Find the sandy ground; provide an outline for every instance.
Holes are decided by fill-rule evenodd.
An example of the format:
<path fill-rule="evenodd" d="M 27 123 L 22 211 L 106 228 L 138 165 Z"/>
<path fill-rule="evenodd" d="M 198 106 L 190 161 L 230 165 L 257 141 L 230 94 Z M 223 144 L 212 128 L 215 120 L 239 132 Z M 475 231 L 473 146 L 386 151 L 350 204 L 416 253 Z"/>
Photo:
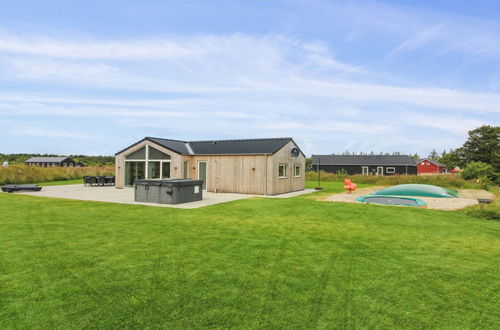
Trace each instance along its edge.
<path fill-rule="evenodd" d="M 433 198 L 416 196 L 414 197 L 424 201 L 429 209 L 450 210 L 455 210 L 478 204 L 477 198 L 484 198 L 493 199 L 495 198 L 494 194 L 484 190 L 479 190 L 466 189 L 462 190 L 459 190 L 459 198 Z M 370 194 L 385 187 L 377 186 L 379 187 L 361 188 L 350 194 L 346 192 L 333 195 L 326 198 L 325 201 L 336 202 L 355 202 L 356 198 Z"/>
<path fill-rule="evenodd" d="M 314 192 L 313 188 L 274 196 L 253 195 L 245 194 L 221 193 L 203 192 L 203 200 L 180 204 L 159 204 L 138 202 L 134 201 L 134 188 L 115 189 L 115 187 L 103 186 L 105 187 L 87 186 L 80 184 L 75 185 L 46 186 L 39 192 L 16 192 L 21 194 L 45 197 L 61 198 L 81 200 L 108 202 L 126 204 L 134 204 L 161 207 L 165 207 L 191 209 L 253 197 L 287 198 L 309 193 Z"/>

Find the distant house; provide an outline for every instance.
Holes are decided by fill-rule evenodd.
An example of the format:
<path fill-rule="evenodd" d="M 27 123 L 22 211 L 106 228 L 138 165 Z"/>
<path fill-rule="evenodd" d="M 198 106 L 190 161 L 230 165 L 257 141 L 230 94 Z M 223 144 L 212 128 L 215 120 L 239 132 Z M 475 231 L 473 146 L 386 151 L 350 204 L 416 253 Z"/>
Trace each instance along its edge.
<path fill-rule="evenodd" d="M 304 189 L 305 156 L 291 137 L 282 138 L 194 141 L 183 141 L 161 138 L 147 137 L 116 153 L 115 164 L 116 188 L 120 188 L 133 186 L 136 179 L 153 179 L 190 178 L 203 180 L 203 189 L 210 192 L 255 194 L 264 195 L 275 195 Z"/>
<path fill-rule="evenodd" d="M 319 170 L 331 173 L 345 172 L 351 175 L 357 174 L 368 175 L 378 175 L 417 174 L 417 165 L 415 159 L 409 156 L 403 155 L 312 155 L 312 170 Z"/>
<path fill-rule="evenodd" d="M 67 157 L 33 157 L 25 161 L 25 164 L 29 166 L 51 167 L 52 166 L 68 167 L 69 166 L 71 167 L 80 165 L 82 163 L 75 163 L 71 158 Z"/>
<path fill-rule="evenodd" d="M 418 166 L 418 174 L 435 173 L 447 173 L 448 169 L 445 165 L 434 160 L 429 159 L 427 158 L 423 158 L 425 159 L 420 159 L 417 164 Z"/>

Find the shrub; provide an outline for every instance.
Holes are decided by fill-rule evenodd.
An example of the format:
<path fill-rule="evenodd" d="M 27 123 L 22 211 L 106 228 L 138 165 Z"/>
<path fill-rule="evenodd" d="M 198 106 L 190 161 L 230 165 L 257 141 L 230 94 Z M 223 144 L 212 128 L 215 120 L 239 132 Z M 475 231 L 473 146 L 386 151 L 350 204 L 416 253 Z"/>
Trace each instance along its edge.
<path fill-rule="evenodd" d="M 348 175 L 347 171 L 345 169 L 341 169 L 337 171 L 336 174 L 338 177 L 343 178 L 347 177 Z"/>
<path fill-rule="evenodd" d="M 480 161 L 474 162 L 474 161 L 468 163 L 461 174 L 463 178 L 467 180 L 474 179 L 478 179 L 482 178 L 483 181 L 488 179 L 491 180 L 495 179 L 496 175 L 493 167 L 489 164 Z"/>
<path fill-rule="evenodd" d="M 79 168 L 75 167 L 41 167 L 18 165 L 19 166 L 0 167 L 0 185 L 7 184 L 19 184 L 54 181 L 77 179 L 87 175 L 91 176 L 98 175 L 114 175 L 114 168 L 108 167 L 83 167 Z"/>

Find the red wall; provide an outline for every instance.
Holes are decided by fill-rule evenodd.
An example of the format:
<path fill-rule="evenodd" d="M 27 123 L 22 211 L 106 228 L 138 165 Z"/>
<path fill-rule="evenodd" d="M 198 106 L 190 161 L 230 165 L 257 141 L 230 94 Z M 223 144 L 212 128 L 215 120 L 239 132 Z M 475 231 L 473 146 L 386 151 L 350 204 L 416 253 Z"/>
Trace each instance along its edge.
<path fill-rule="evenodd" d="M 423 160 L 417 163 L 417 173 L 439 173 L 444 172 L 445 168 L 446 167 L 440 166 L 438 168 L 438 166 L 431 162 L 427 160 Z M 425 163 L 423 166 L 422 163 Z"/>

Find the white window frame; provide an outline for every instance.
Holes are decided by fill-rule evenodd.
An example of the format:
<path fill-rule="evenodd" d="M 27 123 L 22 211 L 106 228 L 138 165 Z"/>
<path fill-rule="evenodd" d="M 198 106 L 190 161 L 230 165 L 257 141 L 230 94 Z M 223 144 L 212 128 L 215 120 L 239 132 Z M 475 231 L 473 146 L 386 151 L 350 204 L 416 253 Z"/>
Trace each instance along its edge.
<path fill-rule="evenodd" d="M 294 177 L 301 177 L 301 173 L 302 173 L 301 169 L 301 165 L 299 164 L 295 164 L 294 167 Z M 298 176 L 297 173 L 297 167 L 298 169 Z"/>
<path fill-rule="evenodd" d="M 172 155 L 168 153 L 158 149 L 157 147 L 149 145 L 150 144 L 145 144 L 145 145 L 134 150 L 124 155 L 124 161 L 127 162 L 145 162 L 145 178 L 150 180 L 149 175 L 149 162 L 160 162 L 160 178 L 158 179 L 163 179 L 163 163 L 171 163 L 171 167 L 172 163 L 171 159 L 154 159 L 149 157 L 149 149 L 150 147 L 155 149 L 159 151 L 172 157 Z M 145 147 L 145 158 L 143 159 L 126 159 L 126 156 L 129 155 L 142 148 L 143 147 Z M 172 172 L 172 169 L 169 170 Z M 171 174 L 170 172 L 169 175 Z"/>
<path fill-rule="evenodd" d="M 391 174 L 395 174 L 395 167 L 387 167 L 386 169 L 386 173 Z"/>
<path fill-rule="evenodd" d="M 369 167 L 367 166 L 361 166 L 362 170 L 362 175 L 367 175 L 368 177 L 369 173 Z"/>
<path fill-rule="evenodd" d="M 287 173 L 287 166 L 288 168 L 287 164 L 279 164 L 278 167 L 278 178 L 283 179 L 288 178 Z M 284 167 L 284 176 L 281 176 L 279 175 L 280 171 L 280 167 Z"/>
<path fill-rule="evenodd" d="M 146 157 L 147 168 L 148 172 L 146 174 L 146 178 L 149 179 L 149 162 L 160 162 L 160 178 L 158 179 L 164 179 L 163 176 L 163 163 L 171 163 L 171 159 L 157 159 L 151 158 L 149 157 L 150 153 L 150 148 L 153 148 L 160 152 L 172 157 L 173 156 L 154 147 L 148 144 L 147 146 Z M 169 173 L 169 178 L 171 178 L 171 173 Z M 171 166 L 170 168 L 170 172 L 172 172 Z M 172 165 L 173 164 L 169 165 L 172 166 Z"/>

